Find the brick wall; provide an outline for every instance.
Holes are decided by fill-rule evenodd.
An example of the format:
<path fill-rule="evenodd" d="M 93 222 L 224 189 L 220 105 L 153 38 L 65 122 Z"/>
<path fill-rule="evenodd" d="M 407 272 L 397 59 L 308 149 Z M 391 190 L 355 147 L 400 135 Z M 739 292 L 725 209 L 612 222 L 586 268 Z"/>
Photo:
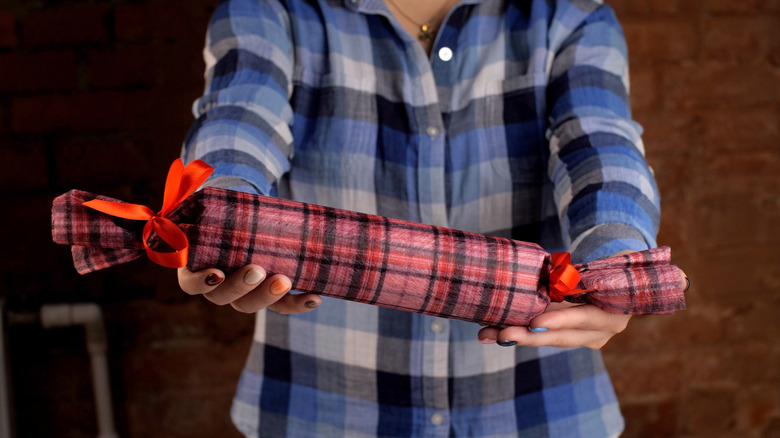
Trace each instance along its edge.
<path fill-rule="evenodd" d="M 627 436 L 738 436 L 743 437 L 780 436 L 780 316 L 780 239 L 774 229 L 780 222 L 780 146 L 778 142 L 780 114 L 780 1 L 667 0 L 662 2 L 618 0 L 611 1 L 623 23 L 629 47 L 635 117 L 644 125 L 648 158 L 656 172 L 664 203 L 660 243 L 672 245 L 675 261 L 685 268 L 693 283 L 688 310 L 674 317 L 634 318 L 627 332 L 604 350 L 628 421 Z"/>
<path fill-rule="evenodd" d="M 79 278 L 68 264 L 69 251 L 49 242 L 49 210 L 52 197 L 73 187 L 158 206 L 165 172 L 191 122 L 190 106 L 203 87 L 201 52 L 206 25 L 215 0 L 174 0 L 33 1 L 11 0 L 0 3 L 0 192 L 3 201 L 0 294 L 18 315 L 50 302 L 97 301 L 103 306 L 108 324 L 118 427 L 122 436 L 235 436 L 226 414 L 251 334 L 252 318 L 182 295 L 171 272 L 142 261 Z M 663 194 L 664 213 L 659 242 L 673 246 L 675 259 L 693 279 L 688 310 L 673 317 L 634 318 L 627 332 L 615 339 L 604 349 L 628 422 L 626 437 L 667 436 L 780 436 L 780 311 L 780 238 L 773 228 L 780 220 L 780 149 L 778 145 L 780 106 L 780 0 L 679 0 L 653 1 L 613 0 L 629 41 L 635 118 L 645 127 L 645 145 Z M 95 436 L 88 365 L 80 332 L 68 329 L 44 331 L 33 325 L 14 325 L 10 330 L 16 430 L 20 436 Z"/>

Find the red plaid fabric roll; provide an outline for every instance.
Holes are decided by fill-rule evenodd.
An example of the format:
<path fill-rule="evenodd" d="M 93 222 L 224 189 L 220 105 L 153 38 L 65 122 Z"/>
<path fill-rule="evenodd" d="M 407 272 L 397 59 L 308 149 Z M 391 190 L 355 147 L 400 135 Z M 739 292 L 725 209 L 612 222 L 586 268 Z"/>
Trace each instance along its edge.
<path fill-rule="evenodd" d="M 184 200 L 168 217 L 183 231 L 189 241 L 189 269 L 194 270 L 216 267 L 228 273 L 250 263 L 261 265 L 269 272 L 286 274 L 292 280 L 294 290 L 404 310 L 497 326 L 524 325 L 547 308 L 550 302 L 551 255 L 535 244 L 263 196 L 207 187 Z M 669 263 L 669 248 L 660 248 L 573 266 L 582 278 L 568 300 L 593 304 L 609 312 L 629 314 L 667 314 L 684 308 L 684 285 L 677 268 Z M 85 201 L 108 198 L 75 190 L 58 197 L 54 202 L 52 220 L 53 240 L 58 243 L 71 245 L 75 268 L 82 274 L 132 260 L 145 252 L 140 236 L 142 223 L 116 218 L 82 205 Z M 151 245 L 166 246 L 152 237 Z"/>

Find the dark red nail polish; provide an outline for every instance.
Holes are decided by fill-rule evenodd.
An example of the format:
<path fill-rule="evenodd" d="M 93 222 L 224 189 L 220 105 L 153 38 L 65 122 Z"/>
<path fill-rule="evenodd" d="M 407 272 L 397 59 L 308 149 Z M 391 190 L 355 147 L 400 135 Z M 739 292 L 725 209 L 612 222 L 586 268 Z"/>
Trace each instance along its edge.
<path fill-rule="evenodd" d="M 214 286 L 220 284 L 224 279 L 224 278 L 214 273 L 210 273 L 205 279 L 205 283 L 209 286 Z"/>

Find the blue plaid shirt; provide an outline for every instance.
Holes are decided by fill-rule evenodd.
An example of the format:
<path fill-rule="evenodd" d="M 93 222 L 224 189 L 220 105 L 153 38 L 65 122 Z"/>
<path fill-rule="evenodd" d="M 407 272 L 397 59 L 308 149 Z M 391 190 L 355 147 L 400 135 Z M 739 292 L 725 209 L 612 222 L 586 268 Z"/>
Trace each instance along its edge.
<path fill-rule="evenodd" d="M 463 1 L 448 14 L 429 55 L 407 34 L 380 0 L 279 1 L 235 0 L 220 4 L 209 27 L 206 52 L 206 92 L 193 106 L 197 119 L 185 142 L 185 159 L 201 158 L 217 168 L 210 184 L 431 224 L 537 242 L 549 250 L 570 250 L 577 261 L 591 260 L 626 249 L 641 250 L 654 246 L 659 217 L 659 196 L 644 155 L 639 126 L 630 119 L 625 40 L 611 8 L 592 0 Z M 254 341 L 231 411 L 236 425 L 248 436 L 432 436 L 497 437 L 512 436 L 612 436 L 622 431 L 623 421 L 599 352 L 586 349 L 508 348 L 478 343 L 476 325 L 337 300 L 325 300 L 318 310 L 294 317 L 259 311 Z"/>

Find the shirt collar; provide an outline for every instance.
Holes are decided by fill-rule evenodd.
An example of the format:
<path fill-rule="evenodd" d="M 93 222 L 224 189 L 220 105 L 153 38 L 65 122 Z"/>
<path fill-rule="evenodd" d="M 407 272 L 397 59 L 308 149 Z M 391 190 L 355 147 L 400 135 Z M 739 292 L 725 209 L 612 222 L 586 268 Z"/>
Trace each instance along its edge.
<path fill-rule="evenodd" d="M 367 13 L 373 13 L 387 11 L 386 7 L 383 0 L 343 0 L 344 6 L 351 10 Z M 462 0 L 456 5 L 467 4 L 474 4 L 481 3 L 483 0 Z"/>

